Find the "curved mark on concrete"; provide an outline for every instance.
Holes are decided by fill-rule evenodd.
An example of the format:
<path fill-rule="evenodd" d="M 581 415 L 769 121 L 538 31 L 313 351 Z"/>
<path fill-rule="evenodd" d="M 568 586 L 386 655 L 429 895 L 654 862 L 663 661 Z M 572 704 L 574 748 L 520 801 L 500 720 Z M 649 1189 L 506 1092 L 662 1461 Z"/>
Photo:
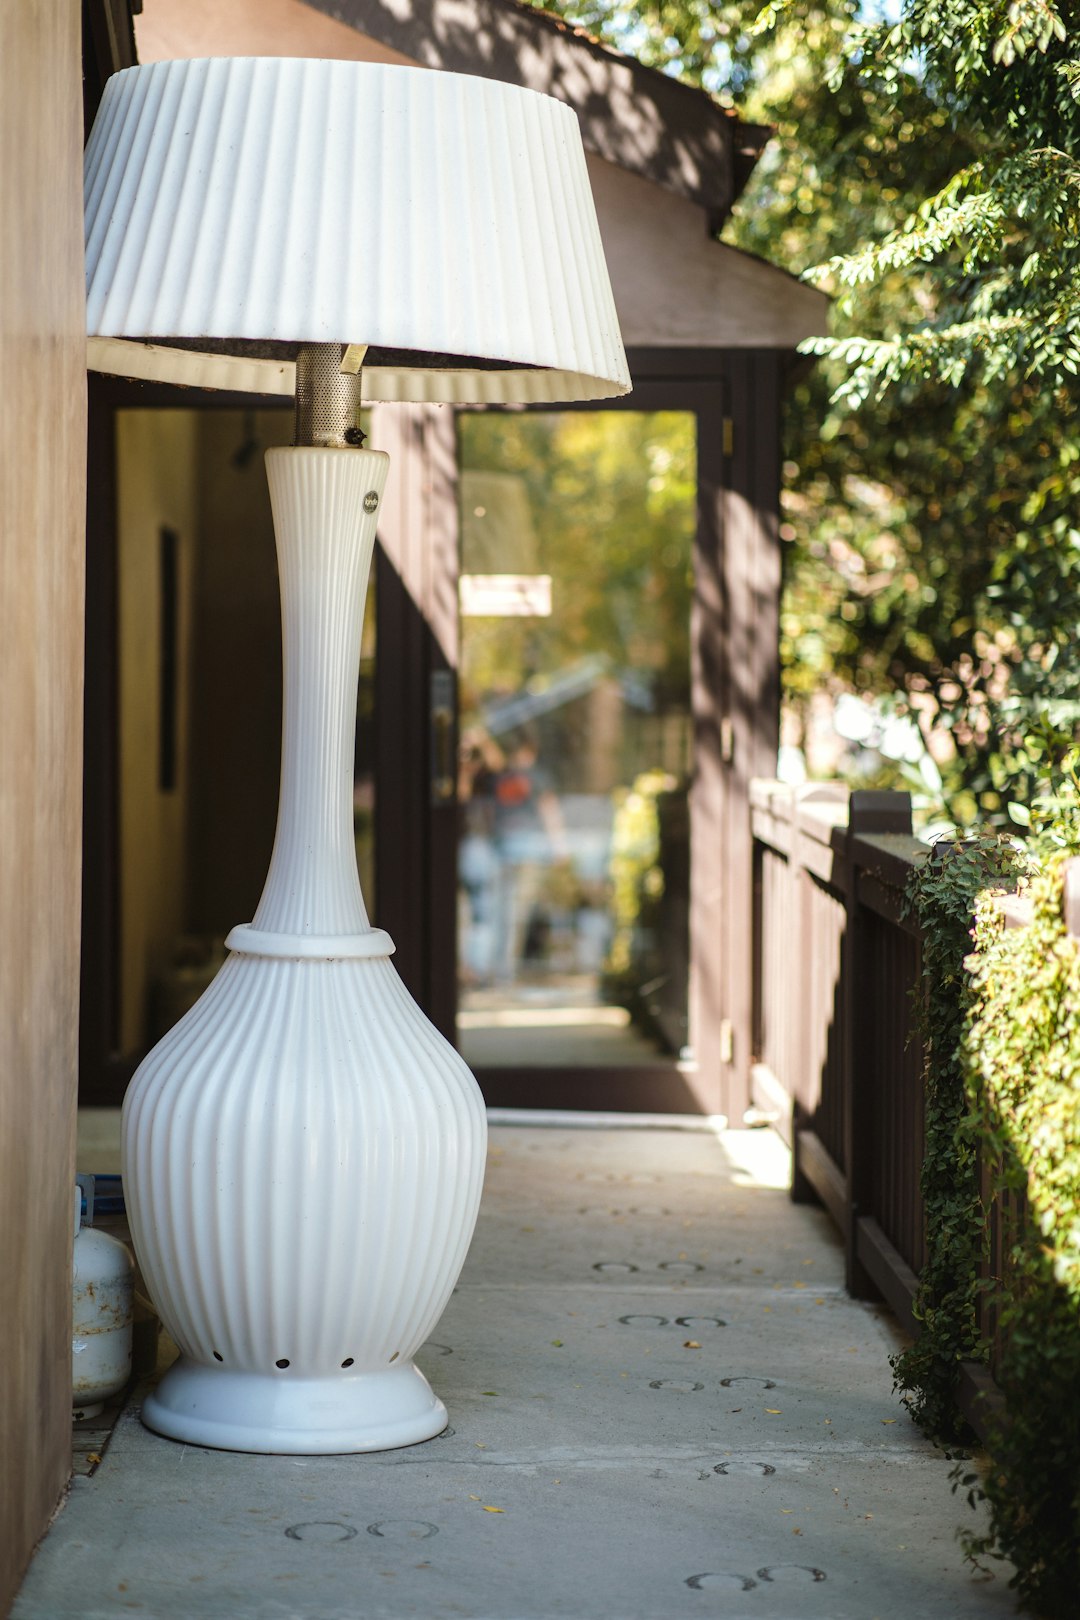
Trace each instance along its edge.
<path fill-rule="evenodd" d="M 375 1537 L 397 1542 L 429 1539 L 439 1534 L 439 1527 L 431 1522 L 406 1519 L 393 1519 L 385 1521 L 379 1521 L 367 1526 L 367 1533 Z"/>
<path fill-rule="evenodd" d="M 685 1584 L 693 1590 L 724 1590 L 745 1592 L 755 1588 L 757 1582 L 752 1578 L 731 1572 L 705 1572 L 686 1578 Z"/>
<path fill-rule="evenodd" d="M 807 1584 L 826 1581 L 826 1572 L 814 1567 L 785 1564 L 776 1566 L 767 1566 L 757 1571 L 758 1577 L 761 1581 L 782 1584 Z"/>
<path fill-rule="evenodd" d="M 310 1521 L 289 1526 L 284 1532 L 285 1536 L 293 1540 L 323 1544 L 349 1541 L 357 1537 L 358 1531 L 356 1526 L 333 1521 Z"/>

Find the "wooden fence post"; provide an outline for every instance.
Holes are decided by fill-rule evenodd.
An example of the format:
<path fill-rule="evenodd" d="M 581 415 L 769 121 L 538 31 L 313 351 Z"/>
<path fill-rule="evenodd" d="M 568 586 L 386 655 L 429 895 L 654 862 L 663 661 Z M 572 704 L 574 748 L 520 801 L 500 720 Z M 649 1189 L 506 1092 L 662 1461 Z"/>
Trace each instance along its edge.
<path fill-rule="evenodd" d="M 858 1257 L 856 1243 L 859 1213 L 873 1207 L 872 1180 L 876 1160 L 875 1137 L 880 1127 L 875 1104 L 875 1079 L 868 1038 L 868 1021 L 875 1013 L 867 976 L 867 960 L 861 933 L 860 881 L 865 863 L 859 856 L 858 839 L 887 834 L 912 835 L 911 799 L 906 792 L 855 790 L 850 797 L 846 844 L 848 886 L 846 927 L 843 948 L 843 998 L 845 1094 L 844 1153 L 847 1176 L 848 1209 L 844 1233 L 846 1286 L 854 1298 L 878 1298 L 880 1292 Z"/>
<path fill-rule="evenodd" d="M 794 1202 L 818 1201 L 820 1192 L 803 1170 L 801 1156 L 807 1129 L 819 1131 L 818 1112 L 836 1080 L 830 1059 L 828 983 L 831 973 L 840 974 L 841 933 L 831 938 L 822 915 L 821 900 L 838 882 L 842 892 L 845 880 L 835 869 L 837 827 L 843 836 L 850 794 L 846 786 L 838 783 L 808 783 L 794 790 L 789 880 L 790 912 L 795 943 L 794 972 L 790 992 L 791 1026 L 787 1078 L 793 1097 L 792 1149 L 793 1153 L 791 1196 Z M 837 1145 L 828 1139 L 829 1150 L 835 1154 Z"/>

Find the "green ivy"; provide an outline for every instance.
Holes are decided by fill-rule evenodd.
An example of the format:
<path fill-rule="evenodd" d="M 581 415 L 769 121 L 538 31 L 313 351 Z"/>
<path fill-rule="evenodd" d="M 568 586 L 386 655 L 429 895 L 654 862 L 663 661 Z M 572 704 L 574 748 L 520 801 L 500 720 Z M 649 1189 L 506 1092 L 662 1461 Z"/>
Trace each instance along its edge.
<path fill-rule="evenodd" d="M 946 1445 L 965 1437 L 955 1398 L 961 1361 L 988 1362 L 992 1348 L 980 1334 L 980 1289 L 997 1319 L 992 1371 L 1004 1401 L 1003 1415 L 994 1421 L 982 1470 L 954 1473 L 954 1482 L 988 1507 L 988 1529 L 965 1538 L 969 1555 L 1011 1559 L 1016 1570 L 1012 1583 L 1025 1603 L 1050 1620 L 1073 1616 L 1080 1582 L 1080 1130 L 1080 942 L 1068 935 L 1062 913 L 1063 863 L 1080 849 L 1080 748 L 1047 719 L 1026 741 L 1046 772 L 1022 822 L 1029 834 L 1025 845 L 1001 837 L 939 847 L 912 875 L 905 902 L 918 918 L 924 944 L 919 1023 L 925 1057 L 926 1155 L 922 1181 L 929 1249 L 914 1308 L 922 1326 L 918 1341 L 893 1361 L 898 1386 L 908 1392 L 913 1414 L 928 1433 Z M 1034 916 L 1024 928 L 1008 929 L 993 894 L 1020 883 Z M 987 1276 L 988 1216 L 1003 1207 L 1010 1211 L 998 1277 Z M 992 1210 L 982 1207 L 979 1164 L 988 1175 Z"/>
<path fill-rule="evenodd" d="M 1014 839 L 990 837 L 936 845 L 927 861 L 913 869 L 904 898 L 905 915 L 916 914 L 920 928 L 922 976 L 916 999 L 917 1025 L 922 1042 L 925 1101 L 925 1145 L 921 1181 L 928 1251 L 912 1310 L 921 1328 L 916 1342 L 892 1359 L 896 1386 L 906 1393 L 913 1418 L 934 1438 L 948 1445 L 964 1438 L 965 1430 L 955 1402 L 960 1363 L 987 1359 L 977 1320 L 978 1273 L 985 1241 L 985 1226 L 979 1193 L 978 1148 L 963 1125 L 968 1111 L 965 1092 L 963 1038 L 972 995 L 965 971 L 977 898 L 989 887 L 1013 887 L 1019 857 Z"/>
<path fill-rule="evenodd" d="M 1027 928 L 1006 929 L 1001 915 L 984 899 L 979 901 L 966 998 L 968 1025 L 962 1048 L 971 1110 L 964 1132 L 995 1169 L 993 1195 L 1008 1191 L 1027 1195 L 1027 1218 L 1014 1224 L 992 1297 L 999 1312 L 1000 1349 L 993 1372 L 1005 1402 L 1005 1415 L 990 1438 L 988 1467 L 978 1489 L 990 1508 L 990 1526 L 986 1535 L 968 1538 L 969 1551 L 1009 1557 L 1018 1569 L 1013 1583 L 1025 1601 L 1054 1620 L 1075 1615 L 1080 1579 L 1080 942 L 1068 935 L 1062 916 L 1062 870 L 1067 851 L 1059 849 L 1029 885 L 1035 920 Z"/>

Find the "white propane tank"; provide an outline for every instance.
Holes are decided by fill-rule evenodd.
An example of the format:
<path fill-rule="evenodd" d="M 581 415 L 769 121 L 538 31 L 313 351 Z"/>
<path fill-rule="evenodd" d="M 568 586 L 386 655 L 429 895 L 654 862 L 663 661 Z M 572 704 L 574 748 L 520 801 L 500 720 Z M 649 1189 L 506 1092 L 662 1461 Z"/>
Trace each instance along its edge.
<path fill-rule="evenodd" d="M 104 1400 L 124 1387 L 131 1373 L 133 1317 L 133 1264 L 125 1244 L 82 1222 L 82 1186 L 75 1184 L 74 1218 L 72 1371 L 73 1375 L 73 1421 L 94 1416 L 101 1411 Z"/>

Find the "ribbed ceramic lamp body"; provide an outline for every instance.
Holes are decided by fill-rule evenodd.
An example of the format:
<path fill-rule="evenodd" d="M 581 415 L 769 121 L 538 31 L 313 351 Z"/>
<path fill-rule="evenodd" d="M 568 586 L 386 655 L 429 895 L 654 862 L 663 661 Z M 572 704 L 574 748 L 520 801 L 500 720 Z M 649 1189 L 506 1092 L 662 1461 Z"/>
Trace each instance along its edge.
<path fill-rule="evenodd" d="M 131 1083 L 123 1110 L 123 1164 L 133 1237 L 146 1284 L 183 1357 L 143 1408 L 151 1427 L 193 1443 L 256 1451 L 328 1452 L 378 1449 L 428 1438 L 445 1426 L 446 1412 L 410 1360 L 440 1317 L 464 1260 L 480 1199 L 486 1139 L 485 1114 L 479 1088 L 463 1061 L 412 1002 L 390 960 L 392 943 L 368 923 L 357 875 L 352 822 L 352 750 L 363 599 L 388 458 L 363 450 L 291 449 L 268 453 L 282 592 L 285 695 L 278 831 L 264 894 L 252 924 L 232 931 L 230 957 L 200 1001 L 147 1057 Z"/>

